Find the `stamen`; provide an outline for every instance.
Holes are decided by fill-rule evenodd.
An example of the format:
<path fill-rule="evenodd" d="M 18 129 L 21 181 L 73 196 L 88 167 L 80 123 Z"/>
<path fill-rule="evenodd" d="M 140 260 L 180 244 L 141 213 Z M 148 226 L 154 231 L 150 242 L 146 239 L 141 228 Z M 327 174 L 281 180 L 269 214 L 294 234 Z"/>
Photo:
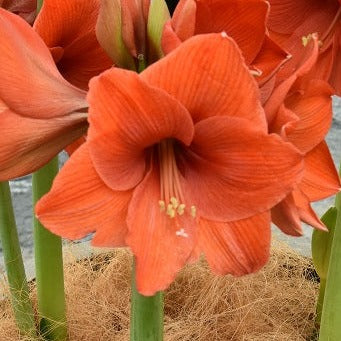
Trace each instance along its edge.
<path fill-rule="evenodd" d="M 177 207 L 177 212 L 180 216 L 184 214 L 186 205 L 184 204 L 180 204 L 178 208 Z"/>
<path fill-rule="evenodd" d="M 190 210 L 191 208 L 191 215 L 194 219 L 196 216 L 196 207 L 195 206 L 191 206 Z"/>
<path fill-rule="evenodd" d="M 159 201 L 160 211 L 163 212 L 161 211 L 165 211 L 165 206 L 166 208 L 165 201 L 161 200 L 159 200 Z"/>
<path fill-rule="evenodd" d="M 312 34 L 308 34 L 307 36 L 303 36 L 302 39 L 302 43 L 304 47 L 306 47 L 310 41 L 312 37 Z"/>
<path fill-rule="evenodd" d="M 223 38 L 227 38 L 228 36 L 226 32 L 224 30 L 223 32 L 222 30 L 221 35 Z"/>
<path fill-rule="evenodd" d="M 178 201 L 175 197 L 171 197 L 170 201 L 173 206 L 174 210 L 175 209 L 179 206 L 179 202 Z"/>
<path fill-rule="evenodd" d="M 166 214 L 170 216 L 170 218 L 174 218 L 176 214 L 176 212 L 172 204 L 168 204 L 167 206 L 167 210 Z"/>

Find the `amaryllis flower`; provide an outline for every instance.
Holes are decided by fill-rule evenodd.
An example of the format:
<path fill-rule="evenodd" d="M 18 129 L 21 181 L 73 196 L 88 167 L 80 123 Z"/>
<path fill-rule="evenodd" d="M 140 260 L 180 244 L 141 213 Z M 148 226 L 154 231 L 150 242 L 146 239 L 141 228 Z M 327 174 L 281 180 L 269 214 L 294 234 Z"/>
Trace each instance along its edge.
<path fill-rule="evenodd" d="M 304 156 L 304 176 L 293 192 L 289 194 L 286 198 L 272 209 L 272 221 L 285 232 L 294 235 L 302 235 L 301 220 L 319 229 L 326 229 L 310 206 L 311 202 L 320 200 L 335 194 L 340 190 L 340 180 L 329 151 L 324 139 L 332 123 L 332 98 L 333 90 L 324 80 L 302 80 L 310 71 L 317 59 L 318 53 L 318 40 L 317 35 L 313 35 L 302 49 L 299 55 L 297 53 L 279 74 L 281 76 L 285 75 L 284 80 L 277 85 L 265 105 L 270 132 L 275 132 L 282 136 L 284 140 L 289 141 L 299 149 Z"/>
<path fill-rule="evenodd" d="M 34 20 L 36 16 L 37 0 L 0 0 L 0 7 L 1 7 L 11 12 L 20 16 L 30 24 L 33 24 Z"/>
<path fill-rule="evenodd" d="M 320 50 L 318 62 L 309 74 L 309 79 L 318 78 L 328 81 L 336 90 L 337 94 L 341 95 L 341 2 L 338 0 L 302 0 L 298 1 L 294 0 L 269 0 L 271 7 L 269 19 L 269 28 L 271 33 L 271 37 L 288 50 L 293 55 L 297 54 L 307 40 L 308 36 L 314 33 L 318 33 Z"/>
<path fill-rule="evenodd" d="M 188 38 L 196 34 L 200 34 L 224 31 L 235 40 L 242 51 L 247 64 L 256 75 L 257 82 L 262 85 L 269 81 L 282 64 L 288 60 L 288 56 L 286 52 L 279 47 L 275 42 L 268 37 L 266 25 L 270 8 L 268 2 L 264 0 L 253 0 L 249 1 L 239 0 L 180 0 L 171 19 L 166 25 L 163 34 L 162 45 L 166 53 L 170 52 Z"/>
<path fill-rule="evenodd" d="M 84 134 L 87 128 L 86 115 L 87 102 L 85 98 L 86 93 L 65 81 L 58 71 L 48 49 L 38 35 L 22 18 L 0 8 L 0 128 L 1 132 L 0 147 L 0 181 L 6 180 L 32 172 L 42 166 L 66 146 Z"/>
<path fill-rule="evenodd" d="M 168 56 L 153 64 L 140 74 L 120 69 L 112 69 L 91 80 L 88 97 L 89 105 L 89 132 L 87 141 L 74 153 L 58 175 L 50 192 L 40 200 L 36 208 L 37 217 L 51 231 L 66 238 L 77 239 L 96 231 L 92 244 L 96 246 L 130 246 L 136 258 L 137 288 L 141 294 L 150 295 L 167 287 L 184 264 L 204 252 L 211 267 L 215 273 L 241 275 L 258 270 L 268 260 L 270 240 L 270 219 L 269 210 L 289 193 L 302 176 L 302 156 L 290 143 L 283 142 L 279 135 L 268 135 L 264 113 L 259 101 L 258 89 L 235 43 L 223 33 L 197 36 L 188 40 Z"/>
<path fill-rule="evenodd" d="M 47 46 L 49 47 L 58 69 L 65 79 L 74 85 L 84 90 L 88 90 L 88 82 L 93 77 L 112 66 L 112 61 L 97 41 L 95 29 L 100 7 L 100 0 L 44 0 L 43 5 L 34 24 L 34 28 L 44 41 Z"/>

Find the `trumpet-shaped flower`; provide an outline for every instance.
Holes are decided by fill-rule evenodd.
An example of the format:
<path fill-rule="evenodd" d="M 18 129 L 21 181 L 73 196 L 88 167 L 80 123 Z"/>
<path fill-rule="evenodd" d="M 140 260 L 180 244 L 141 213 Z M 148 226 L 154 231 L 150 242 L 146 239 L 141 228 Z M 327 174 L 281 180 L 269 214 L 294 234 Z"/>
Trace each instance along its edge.
<path fill-rule="evenodd" d="M 265 105 L 270 132 L 278 133 L 284 140 L 289 141 L 299 149 L 304 155 L 304 176 L 293 192 L 288 195 L 282 202 L 272 209 L 272 221 L 285 232 L 294 235 L 302 235 L 301 220 L 319 229 L 326 229 L 310 206 L 310 202 L 320 200 L 337 193 L 340 189 L 340 180 L 329 151 L 324 139 L 331 125 L 332 119 L 332 98 L 333 90 L 324 80 L 308 80 L 304 78 L 315 65 L 318 57 L 318 35 L 312 35 L 300 52 L 293 57 L 278 75 L 284 81 L 279 81 Z"/>
<path fill-rule="evenodd" d="M 184 264 L 197 258 L 200 253 L 205 253 L 211 267 L 215 273 L 241 275 L 258 270 L 268 260 L 270 239 L 270 209 L 290 193 L 302 176 L 302 155 L 289 143 L 285 142 L 276 134 L 268 135 L 264 112 L 259 101 L 258 89 L 235 43 L 223 33 L 196 36 L 183 43 L 179 48 L 148 68 L 139 75 L 130 71 L 113 68 L 90 81 L 89 99 L 89 128 L 88 139 L 71 157 L 57 177 L 50 192 L 40 200 L 36 208 L 37 217 L 51 231 L 66 238 L 78 239 L 94 231 L 93 245 L 110 247 L 128 245 L 135 255 L 137 287 L 141 294 L 150 295 L 167 287 Z"/>
<path fill-rule="evenodd" d="M 58 69 L 64 78 L 72 84 L 84 90 L 88 90 L 88 83 L 90 79 L 112 66 L 112 61 L 97 41 L 95 29 L 100 7 L 100 0 L 44 0 L 43 5 L 38 15 L 34 24 L 34 28 L 48 46 L 56 64 Z"/>
<path fill-rule="evenodd" d="M 256 76 L 257 82 L 261 85 L 267 83 L 278 70 L 288 59 L 287 53 L 283 50 L 272 40 L 268 36 L 266 26 L 270 8 L 268 2 L 263 0 L 253 0 L 249 1 L 239 0 L 180 0 L 176 8 L 172 18 L 166 25 L 163 34 L 162 45 L 166 53 L 170 52 L 188 38 L 196 34 L 200 34 L 218 32 L 224 31 L 235 40 L 242 51 L 247 64 Z"/>
<path fill-rule="evenodd" d="M 269 28 L 271 33 L 271 37 L 289 51 L 292 55 L 299 54 L 302 47 L 306 43 L 310 34 L 317 33 L 319 38 L 319 56 L 318 61 L 307 76 L 311 79 L 322 79 L 329 82 L 335 89 L 337 94 L 341 94 L 341 25 L 341 3 L 337 0 L 317 0 L 313 1 L 307 0 L 269 0 L 271 7 L 269 19 Z"/>
<path fill-rule="evenodd" d="M 39 168 L 47 162 L 66 146 L 84 134 L 87 128 L 86 115 L 87 102 L 85 98 L 86 93 L 65 81 L 58 71 L 47 47 L 37 34 L 22 18 L 0 8 L 0 127 L 2 135 L 0 141 L 0 177 L 1 181 L 27 174 Z"/>

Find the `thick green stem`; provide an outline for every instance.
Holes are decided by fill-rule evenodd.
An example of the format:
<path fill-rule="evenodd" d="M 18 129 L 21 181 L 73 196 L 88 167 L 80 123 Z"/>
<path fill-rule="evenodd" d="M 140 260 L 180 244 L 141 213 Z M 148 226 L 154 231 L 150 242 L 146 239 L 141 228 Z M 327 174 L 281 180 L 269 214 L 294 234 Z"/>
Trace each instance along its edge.
<path fill-rule="evenodd" d="M 37 9 L 36 11 L 38 14 L 43 4 L 43 0 L 37 0 Z"/>
<path fill-rule="evenodd" d="M 135 264 L 133 267 L 132 282 L 131 311 L 130 341 L 163 341 L 163 292 L 159 292 L 154 295 L 149 297 L 139 294 L 136 288 L 135 275 Z"/>
<path fill-rule="evenodd" d="M 38 299 L 38 309 L 40 316 L 40 329 L 45 338 L 49 340 L 61 341 L 67 339 L 67 332 L 65 304 L 63 266 L 62 251 L 62 243 L 61 238 L 53 234 L 44 228 L 36 218 L 34 218 L 34 240 L 36 272 L 36 279 Z M 58 159 L 57 157 L 49 163 L 35 173 L 34 173 L 32 182 L 33 192 L 33 200 L 34 204 L 46 193 L 50 190 L 54 178 L 58 171 Z"/>
<path fill-rule="evenodd" d="M 18 236 L 13 209 L 10 190 L 8 182 L 2 182 L 0 185 L 0 234 L 6 271 L 11 294 L 11 300 L 17 325 L 21 333 L 22 334 L 33 338 L 37 335 L 35 325 L 33 308 L 30 300 L 29 293 L 21 251 Z"/>
<path fill-rule="evenodd" d="M 322 313 L 324 299 L 326 283 L 326 280 L 324 279 L 320 279 L 320 283 L 319 294 L 316 309 L 316 317 L 315 322 L 317 327 L 319 327 L 320 326 Z"/>
<path fill-rule="evenodd" d="M 337 215 L 335 228 L 331 251 L 330 259 L 327 278 L 324 298 L 321 321 L 319 341 L 341 341 L 341 261 L 341 192 L 336 197 L 335 204 L 337 211 Z"/>

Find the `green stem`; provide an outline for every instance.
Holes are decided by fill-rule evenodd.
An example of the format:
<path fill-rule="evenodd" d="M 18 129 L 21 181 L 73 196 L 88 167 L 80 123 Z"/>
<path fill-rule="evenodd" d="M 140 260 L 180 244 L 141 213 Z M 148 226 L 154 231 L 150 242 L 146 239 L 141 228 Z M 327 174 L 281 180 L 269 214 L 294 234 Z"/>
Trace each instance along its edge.
<path fill-rule="evenodd" d="M 40 316 L 40 329 L 45 338 L 49 340 L 61 341 L 67 339 L 67 332 L 65 304 L 63 266 L 62 251 L 62 243 L 61 238 L 53 234 L 44 228 L 36 218 L 34 218 L 34 240 L 36 271 L 36 279 L 38 299 L 38 309 Z M 58 158 L 56 157 L 49 163 L 33 174 L 32 186 L 33 192 L 33 200 L 34 204 L 46 193 L 50 190 L 54 178 L 58 171 Z"/>
<path fill-rule="evenodd" d="M 135 263 L 133 266 L 132 283 L 131 310 L 130 341 L 163 341 L 163 292 L 158 292 L 153 296 L 149 297 L 139 294 L 136 288 L 135 275 Z"/>
<path fill-rule="evenodd" d="M 0 236 L 2 243 L 3 253 L 6 271 L 11 294 L 11 300 L 17 325 L 21 334 L 34 338 L 36 337 L 36 331 L 33 308 L 30 300 L 29 293 L 21 251 L 18 236 L 13 209 L 10 190 L 8 182 L 1 182 L 0 187 Z"/>
<path fill-rule="evenodd" d="M 323 305 L 320 330 L 319 341 L 337 341 L 341 340 L 341 262 L 341 192 L 336 197 L 335 204 L 337 211 L 337 215 L 336 222 L 332 244 L 328 271 Z"/>
<path fill-rule="evenodd" d="M 319 328 L 321 321 L 322 312 L 324 299 L 326 284 L 326 280 L 321 278 L 320 281 L 319 295 L 318 298 L 316 309 L 316 317 L 315 322 L 317 327 Z"/>
<path fill-rule="evenodd" d="M 37 11 L 36 9 L 37 15 L 41 9 L 41 8 L 43 4 L 43 0 L 37 0 Z"/>

